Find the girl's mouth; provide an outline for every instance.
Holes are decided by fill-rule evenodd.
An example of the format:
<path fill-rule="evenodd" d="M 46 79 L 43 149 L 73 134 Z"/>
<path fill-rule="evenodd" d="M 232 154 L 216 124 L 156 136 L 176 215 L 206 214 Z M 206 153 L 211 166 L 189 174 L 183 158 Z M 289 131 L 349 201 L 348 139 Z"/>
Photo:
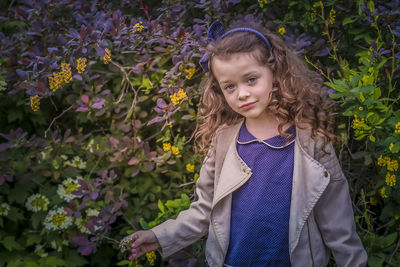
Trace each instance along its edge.
<path fill-rule="evenodd" d="M 244 109 L 245 110 L 249 109 L 253 106 L 255 102 L 253 102 L 251 103 L 245 104 L 240 106 L 240 109 Z"/>

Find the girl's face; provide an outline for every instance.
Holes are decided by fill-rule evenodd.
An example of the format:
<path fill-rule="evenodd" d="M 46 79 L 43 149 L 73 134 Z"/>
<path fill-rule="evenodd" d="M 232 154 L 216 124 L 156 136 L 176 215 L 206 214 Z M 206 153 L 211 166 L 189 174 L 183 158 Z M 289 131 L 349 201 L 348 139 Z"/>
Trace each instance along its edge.
<path fill-rule="evenodd" d="M 217 80 L 225 98 L 229 106 L 236 112 L 244 116 L 248 123 L 263 123 L 271 120 L 271 114 L 268 113 L 267 108 L 271 100 L 272 87 L 273 81 L 273 74 L 269 68 L 260 64 L 250 53 L 237 53 L 224 58 L 216 56 L 212 60 L 212 70 Z"/>

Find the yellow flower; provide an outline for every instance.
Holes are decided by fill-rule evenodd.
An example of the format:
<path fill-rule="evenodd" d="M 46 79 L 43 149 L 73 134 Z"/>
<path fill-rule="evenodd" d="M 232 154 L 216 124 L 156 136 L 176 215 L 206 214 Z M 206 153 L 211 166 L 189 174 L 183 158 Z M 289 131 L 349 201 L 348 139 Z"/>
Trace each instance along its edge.
<path fill-rule="evenodd" d="M 386 175 L 385 181 L 387 185 L 392 187 L 394 186 L 396 182 L 396 178 L 395 174 L 392 174 L 388 172 Z"/>
<path fill-rule="evenodd" d="M 48 77 L 50 90 L 55 91 L 62 87 L 64 83 L 64 78 L 62 72 L 56 73 L 55 71 L 53 74 L 53 77 Z"/>
<path fill-rule="evenodd" d="M 170 126 L 168 127 L 172 128 L 172 122 L 168 122 L 167 124 L 166 122 L 166 126 Z"/>
<path fill-rule="evenodd" d="M 171 146 L 171 150 L 173 155 L 178 155 L 180 151 L 179 152 L 179 148 L 175 146 Z"/>
<path fill-rule="evenodd" d="M 268 0 L 258 0 L 258 1 L 260 8 L 263 8 L 265 3 L 266 5 L 268 2 Z"/>
<path fill-rule="evenodd" d="M 111 51 L 107 48 L 105 48 L 105 54 L 103 58 L 104 62 L 104 64 L 107 64 L 111 62 Z"/>
<path fill-rule="evenodd" d="M 171 150 L 171 144 L 169 143 L 163 143 L 163 150 L 166 152 L 170 150 Z"/>
<path fill-rule="evenodd" d="M 196 69 L 194 65 L 193 67 L 186 69 L 183 70 L 187 73 L 189 73 L 184 77 L 189 80 L 190 79 L 191 79 L 194 74 Z"/>
<path fill-rule="evenodd" d="M 310 18 L 312 22 L 315 22 L 316 21 L 317 11 L 317 5 L 319 4 L 315 3 L 314 3 L 313 7 L 311 9 Z"/>
<path fill-rule="evenodd" d="M 188 163 L 186 166 L 186 170 L 191 173 L 195 172 L 194 171 L 195 166 L 192 164 Z"/>
<path fill-rule="evenodd" d="M 385 166 L 386 164 L 385 160 L 383 158 L 381 154 L 378 159 L 378 164 L 377 162 L 378 166 Z"/>
<path fill-rule="evenodd" d="M 37 95 L 33 96 L 31 96 L 30 99 L 30 105 L 33 111 L 35 111 L 35 112 L 39 110 L 40 102 L 39 96 Z"/>
<path fill-rule="evenodd" d="M 151 266 L 154 266 L 154 263 L 157 258 L 157 257 L 154 251 L 150 251 L 152 252 L 146 253 L 147 262 L 148 261 Z"/>
<path fill-rule="evenodd" d="M 76 68 L 79 74 L 81 74 L 85 71 L 87 59 L 85 58 L 80 58 L 78 59 L 77 60 L 77 66 Z"/>
<path fill-rule="evenodd" d="M 398 122 L 395 127 L 395 133 L 400 134 L 400 122 Z"/>
<path fill-rule="evenodd" d="M 132 31 L 133 33 L 140 32 L 143 30 L 144 26 L 143 27 L 143 23 L 144 22 L 140 21 L 133 26 L 133 31 Z"/>
<path fill-rule="evenodd" d="M 363 110 L 363 107 L 361 106 L 360 105 L 358 109 L 361 111 Z"/>
<path fill-rule="evenodd" d="M 170 94 L 170 98 L 171 100 L 175 107 L 176 106 L 177 106 L 183 98 L 187 97 L 187 95 L 185 91 L 181 88 L 178 90 L 179 91 L 175 93 L 171 95 Z"/>
<path fill-rule="evenodd" d="M 286 33 L 286 29 L 284 27 L 280 27 L 279 30 L 278 30 L 281 35 L 284 35 Z"/>
<path fill-rule="evenodd" d="M 390 151 L 392 151 L 394 144 L 392 143 L 390 143 L 389 148 Z"/>
<path fill-rule="evenodd" d="M 329 14 L 329 22 L 330 24 L 334 24 L 335 22 L 336 15 L 336 11 L 332 8 Z"/>
<path fill-rule="evenodd" d="M 377 201 L 376 198 L 372 197 L 370 197 L 370 204 L 374 206 L 377 205 Z"/>
<path fill-rule="evenodd" d="M 387 165 L 388 172 L 389 171 L 397 171 L 398 169 L 398 161 L 396 160 L 391 160 Z"/>
<path fill-rule="evenodd" d="M 386 188 L 384 187 L 383 186 L 380 190 L 380 194 L 382 198 L 386 198 L 389 196 L 387 195 L 386 194 Z"/>
<path fill-rule="evenodd" d="M 61 66 L 62 70 L 61 73 L 63 77 L 63 81 L 66 83 L 68 83 L 72 81 L 72 75 L 71 68 L 70 64 L 64 63 L 62 63 Z"/>

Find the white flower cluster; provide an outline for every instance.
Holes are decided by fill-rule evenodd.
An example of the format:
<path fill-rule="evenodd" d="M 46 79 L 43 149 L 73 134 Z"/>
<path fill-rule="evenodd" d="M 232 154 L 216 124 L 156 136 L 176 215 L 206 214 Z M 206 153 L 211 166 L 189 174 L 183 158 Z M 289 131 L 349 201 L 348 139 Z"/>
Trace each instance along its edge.
<path fill-rule="evenodd" d="M 75 156 L 72 160 L 73 161 L 69 161 L 69 160 L 65 162 L 66 165 L 74 167 L 81 169 L 85 169 L 86 167 L 86 162 L 83 161 L 79 156 Z"/>
<path fill-rule="evenodd" d="M 0 206 L 0 216 L 7 216 L 10 209 L 10 205 L 9 205 L 6 203 L 1 203 Z"/>
<path fill-rule="evenodd" d="M 27 209 L 34 212 L 43 211 L 47 211 L 48 209 L 49 201 L 47 197 L 43 195 L 39 194 L 34 194 L 29 197 L 26 202 L 25 205 Z"/>
<path fill-rule="evenodd" d="M 73 199 L 79 197 L 73 194 L 72 193 L 72 192 L 77 191 L 79 187 L 78 179 L 83 178 L 81 177 L 77 177 L 77 179 L 68 178 L 61 183 L 63 184 L 59 184 L 57 191 L 57 193 L 60 197 L 62 199 L 68 202 Z"/>
<path fill-rule="evenodd" d="M 62 207 L 51 210 L 50 210 L 47 215 L 44 222 L 45 226 L 46 229 L 51 230 L 56 230 L 65 229 L 72 225 L 73 221 L 72 217 L 68 216 L 63 207 Z"/>

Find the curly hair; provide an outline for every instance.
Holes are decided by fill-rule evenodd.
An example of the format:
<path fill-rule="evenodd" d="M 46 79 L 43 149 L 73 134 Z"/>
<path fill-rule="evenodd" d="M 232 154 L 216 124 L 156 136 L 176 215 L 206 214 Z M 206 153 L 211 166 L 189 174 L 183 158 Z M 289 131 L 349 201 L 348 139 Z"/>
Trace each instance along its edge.
<path fill-rule="evenodd" d="M 209 54 L 208 66 L 209 70 L 198 114 L 199 126 L 195 136 L 196 151 L 206 153 L 217 130 L 222 125 L 231 125 L 238 122 L 243 116 L 233 111 L 225 100 L 223 93 L 212 70 L 212 63 L 213 57 L 224 58 L 236 53 L 250 53 L 262 65 L 266 66 L 272 71 L 274 79 L 271 102 L 267 108 L 281 121 L 278 127 L 279 134 L 288 138 L 288 134 L 284 133 L 283 126 L 288 123 L 294 124 L 301 129 L 311 129 L 311 135 L 313 139 L 319 138 L 323 139 L 323 149 L 328 143 L 336 141 L 337 137 L 334 133 L 334 121 L 332 111 L 333 102 L 321 92 L 322 78 L 315 72 L 310 70 L 302 59 L 287 47 L 283 40 L 279 37 L 268 32 L 257 24 L 249 26 L 265 35 L 270 42 L 273 48 L 269 50 L 262 39 L 254 33 L 243 31 L 234 32 L 223 38 L 209 44 L 206 49 Z"/>

